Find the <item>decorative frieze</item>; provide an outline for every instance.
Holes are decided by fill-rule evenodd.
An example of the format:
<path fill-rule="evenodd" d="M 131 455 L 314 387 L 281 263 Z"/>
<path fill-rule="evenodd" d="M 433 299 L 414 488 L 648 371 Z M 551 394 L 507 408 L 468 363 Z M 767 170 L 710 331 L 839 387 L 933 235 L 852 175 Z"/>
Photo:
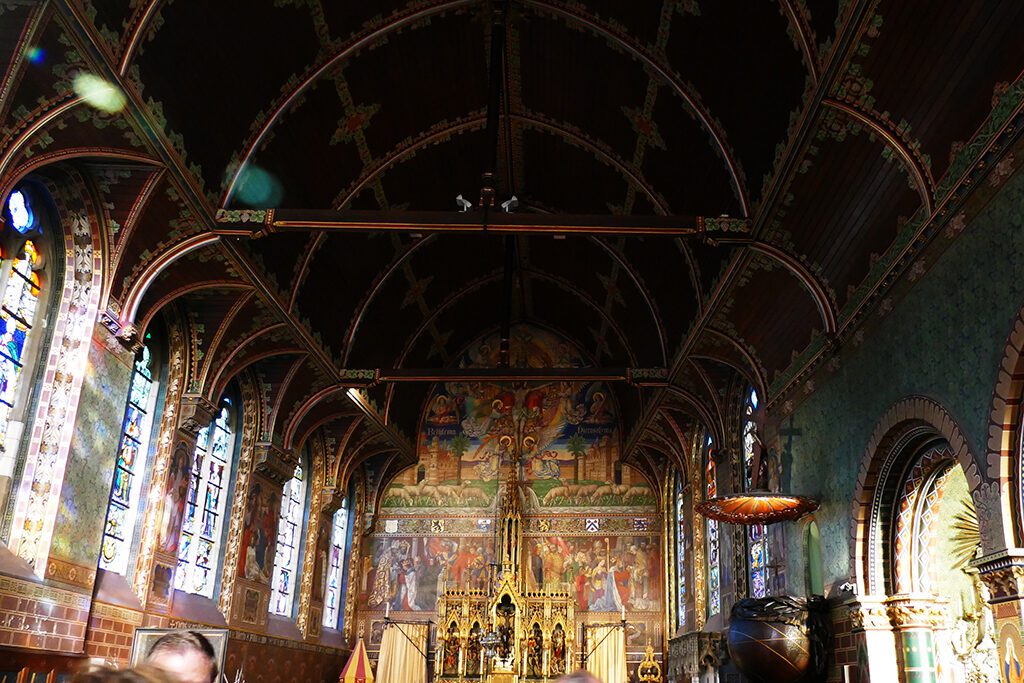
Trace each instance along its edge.
<path fill-rule="evenodd" d="M 946 621 L 946 613 L 945 604 L 930 596 L 910 594 L 891 596 L 885 601 L 886 611 L 893 628 L 897 630 L 912 629 L 940 629 L 945 627 Z"/>
<path fill-rule="evenodd" d="M 848 610 L 852 632 L 870 630 L 891 630 L 890 618 L 882 598 L 872 598 L 865 596 L 848 604 Z"/>

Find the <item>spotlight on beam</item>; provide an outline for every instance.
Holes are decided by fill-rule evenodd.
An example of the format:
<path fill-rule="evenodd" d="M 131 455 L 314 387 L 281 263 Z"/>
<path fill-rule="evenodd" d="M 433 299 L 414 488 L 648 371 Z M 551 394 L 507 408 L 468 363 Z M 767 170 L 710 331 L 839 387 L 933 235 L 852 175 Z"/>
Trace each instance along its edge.
<path fill-rule="evenodd" d="M 500 204 L 502 209 L 505 213 L 510 213 L 515 210 L 519 206 L 519 202 L 518 198 L 513 194 L 509 199 Z"/>
<path fill-rule="evenodd" d="M 472 205 L 469 201 L 464 198 L 460 193 L 456 198 L 457 205 L 459 206 L 459 211 L 464 212 L 468 212 Z"/>

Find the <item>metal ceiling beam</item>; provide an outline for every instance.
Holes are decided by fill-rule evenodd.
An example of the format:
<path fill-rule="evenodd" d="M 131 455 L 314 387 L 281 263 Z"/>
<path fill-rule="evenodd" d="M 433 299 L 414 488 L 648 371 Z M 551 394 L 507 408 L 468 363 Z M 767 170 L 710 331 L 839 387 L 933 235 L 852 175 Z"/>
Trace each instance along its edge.
<path fill-rule="evenodd" d="M 218 209 L 216 232 L 221 235 L 244 236 L 258 238 L 277 233 L 296 232 L 353 233 L 394 232 L 413 234 L 537 234 L 566 235 L 570 234 L 681 237 L 691 237 L 713 240 L 741 241 L 750 231 L 750 220 L 725 217 L 585 215 L 579 214 L 550 214 L 462 212 L 336 210 L 324 209 Z"/>
<path fill-rule="evenodd" d="M 584 368 L 461 368 L 439 369 L 413 369 L 403 368 L 368 370 L 350 370 L 346 373 L 365 379 L 366 383 L 466 382 L 590 382 L 594 381 L 611 382 L 621 381 L 641 386 L 662 386 L 666 385 L 667 371 L 663 368 Z"/>

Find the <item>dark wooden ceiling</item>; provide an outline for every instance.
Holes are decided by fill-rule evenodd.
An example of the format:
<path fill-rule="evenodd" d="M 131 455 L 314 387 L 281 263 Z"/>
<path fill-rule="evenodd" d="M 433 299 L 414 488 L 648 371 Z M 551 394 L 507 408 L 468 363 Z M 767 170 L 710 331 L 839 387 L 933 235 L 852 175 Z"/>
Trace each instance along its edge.
<path fill-rule="evenodd" d="M 775 404 L 789 397 L 795 381 L 847 336 L 874 296 L 898 274 L 887 255 L 927 236 L 921 226 L 942 220 L 965 175 L 986 155 L 984 127 L 1007 115 L 1007 98 L 1024 65 L 1024 4 L 1016 0 L 744 0 L 587 1 L 511 0 L 508 8 L 495 188 L 500 202 L 515 193 L 522 212 L 736 217 L 750 219 L 752 245 L 728 246 L 656 236 L 516 236 L 512 317 L 556 329 L 603 367 L 666 368 L 674 390 L 620 386 L 617 394 L 637 451 L 647 428 L 664 430 L 658 411 L 683 411 L 695 422 L 724 424 L 726 390 L 739 374 Z M 459 193 L 475 201 L 488 154 L 486 124 L 493 3 L 480 0 L 340 3 L 315 0 L 208 2 L 68 0 L 15 2 L 0 10 L 0 98 L 3 188 L 62 163 L 84 168 L 106 218 L 120 226 L 111 261 L 110 307 L 123 324 L 144 325 L 175 302 L 206 332 L 202 391 L 214 395 L 237 371 L 255 369 L 274 395 L 276 430 L 300 440 L 317 427 L 348 434 L 358 419 L 408 456 L 426 385 L 377 386 L 367 390 L 376 407 L 357 409 L 343 390 L 349 369 L 446 367 L 471 340 L 501 325 L 504 240 L 488 235 L 283 234 L 254 239 L 214 236 L 216 210 L 271 206 L 290 208 L 452 211 Z M 96 72 L 126 92 L 128 105 L 118 114 L 101 114 L 76 98 L 70 82 L 80 72 Z"/>

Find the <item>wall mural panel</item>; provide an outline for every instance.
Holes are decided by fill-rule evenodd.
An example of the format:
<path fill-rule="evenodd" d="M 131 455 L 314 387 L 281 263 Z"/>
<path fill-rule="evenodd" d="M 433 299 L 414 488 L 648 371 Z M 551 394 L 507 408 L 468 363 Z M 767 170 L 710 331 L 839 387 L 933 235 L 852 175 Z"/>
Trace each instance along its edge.
<path fill-rule="evenodd" d="M 623 606 L 638 624 L 631 635 L 635 645 L 645 645 L 647 636 L 659 638 L 664 607 L 660 518 L 656 493 L 640 472 L 620 463 L 622 425 L 611 392 L 599 382 L 504 383 L 451 382 L 436 385 L 425 405 L 417 437 L 419 463 L 400 474 L 382 493 L 380 513 L 364 546 L 359 589 L 360 627 L 371 652 L 379 647 L 369 626 L 380 622 L 387 607 L 395 618 L 423 619 L 436 612 L 438 596 L 448 587 L 487 588 L 490 563 L 494 562 L 494 524 L 501 486 L 515 466 L 516 444 L 520 444 L 518 472 L 524 535 L 521 572 L 527 589 L 558 586 L 575 596 L 580 622 L 617 620 Z M 582 367 L 588 364 L 574 348 L 549 331 L 518 324 L 511 331 L 510 365 L 523 368 Z M 465 352 L 457 363 L 461 367 L 496 367 L 500 340 L 493 334 Z"/>
<path fill-rule="evenodd" d="M 100 545 L 114 466 L 121 432 L 121 423 L 130 380 L 132 356 L 102 328 L 97 328 L 96 334 L 107 336 L 104 340 L 94 337 L 89 347 L 87 368 L 83 381 L 79 411 L 71 441 L 68 464 L 55 526 L 52 550 L 53 557 L 92 569 L 97 561 L 97 549 Z"/>

